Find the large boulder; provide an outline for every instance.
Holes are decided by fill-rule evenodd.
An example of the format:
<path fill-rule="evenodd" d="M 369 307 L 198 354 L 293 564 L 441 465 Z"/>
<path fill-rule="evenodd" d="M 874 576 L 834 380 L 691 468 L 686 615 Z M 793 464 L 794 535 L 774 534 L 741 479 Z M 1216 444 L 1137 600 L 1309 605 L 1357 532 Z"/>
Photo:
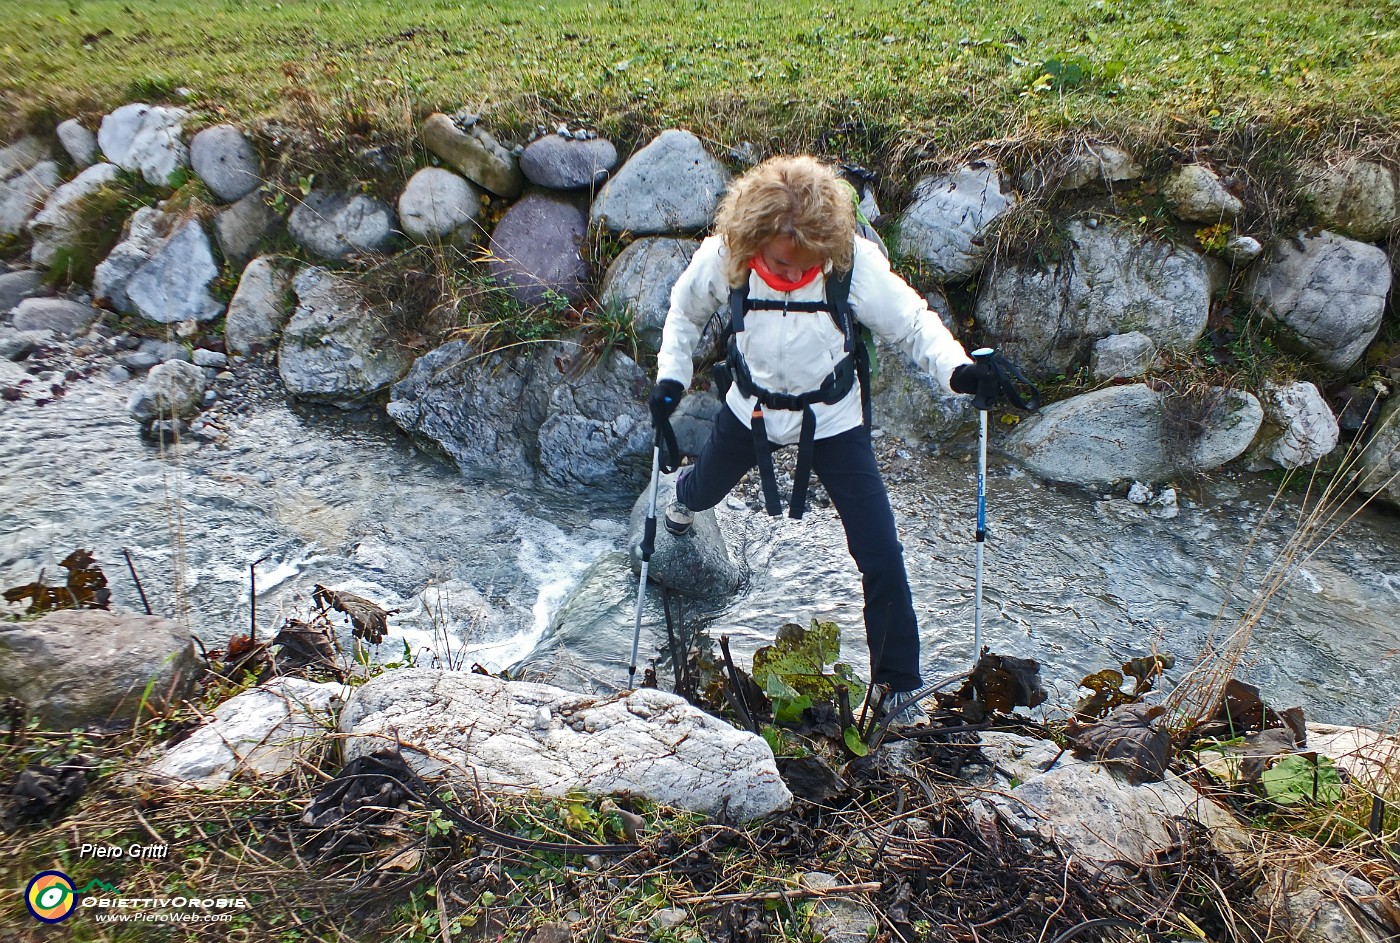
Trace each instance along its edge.
<path fill-rule="evenodd" d="M 52 161 L 44 161 L 0 180 L 0 237 L 16 236 L 24 232 L 28 223 L 43 206 L 49 195 L 59 184 L 58 165 Z"/>
<path fill-rule="evenodd" d="M 643 397 L 649 380 L 639 365 L 622 352 L 613 350 L 576 381 L 565 379 L 553 388 L 549 401 L 549 415 L 538 429 L 539 467 L 546 478 L 560 485 L 589 487 L 637 479 L 646 473 L 654 435 Z M 573 360 L 586 355 L 576 352 L 565 362 L 565 377 Z"/>
<path fill-rule="evenodd" d="M 246 264 L 253 256 L 260 244 L 277 230 L 283 219 L 259 191 L 255 191 L 219 211 L 214 220 L 215 235 L 224 258 L 235 266 Z"/>
<path fill-rule="evenodd" d="M 409 180 L 398 200 L 398 215 L 403 232 L 416 242 L 429 244 L 444 243 L 461 246 L 470 245 L 479 229 L 476 221 L 482 208 L 480 192 L 464 178 L 446 169 L 426 167 L 416 172 Z"/>
<path fill-rule="evenodd" d="M 503 197 L 512 198 L 521 192 L 524 182 L 517 158 L 474 120 L 459 122 L 444 114 L 434 113 L 423 123 L 421 134 L 424 146 L 471 181 L 491 192 Z"/>
<path fill-rule="evenodd" d="M 79 170 L 92 166 L 98 159 L 98 144 L 96 135 L 76 119 L 69 119 L 60 123 L 56 128 L 56 136 L 73 163 Z"/>
<path fill-rule="evenodd" d="M 877 345 L 876 366 L 872 380 L 872 417 L 874 426 L 910 441 L 940 442 L 950 438 L 976 417 L 969 396 L 952 393 L 922 369 L 913 364 L 903 352 L 882 342 Z"/>
<path fill-rule="evenodd" d="M 1057 481 L 1086 484 L 1127 480 L 1158 483 L 1178 475 L 1214 469 L 1239 456 L 1249 447 L 1263 420 L 1261 403 L 1251 394 L 1211 387 L 1202 393 L 1172 396 L 1139 384 L 1100 389 L 1052 404 L 1020 423 L 1005 443 L 1005 452 L 1041 477 Z"/>
<path fill-rule="evenodd" d="M 657 505 L 658 526 L 653 554 L 647 567 L 650 579 L 679 593 L 695 597 L 717 597 L 731 595 L 737 591 L 743 577 L 731 556 L 713 509 L 696 512 L 690 532 L 680 537 L 672 536 L 661 522 L 665 509 L 675 498 L 675 475 L 661 475 L 658 488 Z M 633 572 L 640 573 L 640 550 L 650 498 L 649 485 L 636 500 L 629 521 L 628 544 Z"/>
<path fill-rule="evenodd" d="M 212 320 L 224 312 L 225 305 L 212 295 L 210 287 L 220 274 L 208 238 L 199 220 L 190 219 L 179 227 L 132 276 L 126 285 L 126 293 L 133 311 L 148 320 L 164 323 Z"/>
<path fill-rule="evenodd" d="M 364 405 L 367 399 L 404 376 L 411 363 L 411 356 L 395 342 L 378 313 L 367 304 L 357 286 L 347 279 L 319 267 L 305 267 L 294 277 L 293 286 L 298 305 L 283 334 L 278 357 L 278 371 L 288 391 L 298 397 L 326 401 L 348 409 Z"/>
<path fill-rule="evenodd" d="M 1400 396 L 1393 395 L 1384 402 L 1375 421 L 1374 430 L 1361 455 L 1358 477 L 1360 489 L 1366 493 L 1378 493 L 1396 506 L 1400 506 Z"/>
<path fill-rule="evenodd" d="M 629 232 L 639 236 L 698 232 L 710 224 L 730 178 L 723 165 L 706 151 L 698 138 L 690 132 L 672 129 L 664 132 L 630 158 L 602 190 L 592 207 L 590 221 L 614 232 Z"/>
<path fill-rule="evenodd" d="M 466 672 L 416 669 L 387 672 L 356 689 L 342 712 L 340 724 L 347 761 L 398 743 L 406 760 L 421 775 L 491 792 L 638 796 L 693 812 L 749 820 L 786 807 L 792 798 L 778 774 L 772 752 L 762 738 L 735 728 L 693 707 L 678 696 L 650 688 L 599 697 L 526 682 L 510 682 Z"/>
<path fill-rule="evenodd" d="M 1352 240 L 1324 230 L 1314 235 L 1303 234 L 1274 243 L 1270 258 L 1256 267 L 1246 291 L 1257 308 L 1289 329 L 1311 356 L 1329 369 L 1343 371 L 1355 364 L 1379 331 L 1391 282 L 1390 264 L 1385 252 L 1376 246 Z"/>
<path fill-rule="evenodd" d="M 127 403 L 128 414 L 143 425 L 166 419 L 188 419 L 198 414 L 203 406 L 203 395 L 208 382 L 203 369 L 183 360 L 171 359 L 153 367 L 142 384 L 131 393 Z"/>
<path fill-rule="evenodd" d="M 589 271 L 581 251 L 588 225 L 587 215 L 583 206 L 575 199 L 536 191 L 527 194 L 511 206 L 497 224 L 490 238 L 490 271 L 497 283 L 507 287 L 518 302 L 527 307 L 551 307 L 580 300 L 586 290 Z"/>
<path fill-rule="evenodd" d="M 1243 203 L 1227 190 L 1218 176 L 1212 169 L 1200 164 L 1191 164 L 1180 167 L 1171 174 L 1160 190 L 1175 215 L 1182 220 L 1212 223 L 1227 222 L 1234 219 L 1243 209 Z"/>
<path fill-rule="evenodd" d="M 640 343 L 652 351 L 659 350 L 662 329 L 670 307 L 670 292 L 700 244 L 694 240 L 662 237 L 639 238 L 622 251 L 609 268 L 601 284 L 600 301 L 606 307 L 624 308 L 630 311 L 635 333 Z"/>
<path fill-rule="evenodd" d="M 293 308 L 290 270 L 274 257 L 264 256 L 253 260 L 244 270 L 235 293 L 229 305 L 225 323 L 225 343 L 230 352 L 247 355 L 269 346 L 283 327 Z"/>
<path fill-rule="evenodd" d="M 129 722 L 141 711 L 159 713 L 178 704 L 202 668 L 188 630 L 176 622 L 154 616 L 86 609 L 56 611 L 34 621 L 15 623 L 0 622 L 0 695 L 17 697 L 51 729 L 61 730 L 112 721 Z"/>
<path fill-rule="evenodd" d="M 1383 238 L 1400 217 L 1400 190 L 1397 186 L 1396 171 L 1387 165 L 1376 162 L 1351 158 L 1338 163 L 1315 166 L 1304 172 L 1303 192 L 1311 201 L 1320 223 L 1327 228 L 1364 241 L 1376 241 Z"/>
<path fill-rule="evenodd" d="M 55 189 L 49 196 L 43 208 L 27 225 L 32 239 L 31 258 L 36 266 L 47 267 L 58 261 L 61 252 L 75 245 L 84 235 L 87 223 L 84 212 L 89 202 L 103 190 L 115 183 L 120 174 L 120 168 L 110 163 L 100 163 L 86 169 L 71 181 Z"/>
<path fill-rule="evenodd" d="M 520 168 L 529 181 L 539 186 L 561 190 L 581 189 L 600 185 L 617 164 L 618 154 L 612 143 L 605 138 L 593 138 L 582 140 L 552 134 L 543 136 L 527 146 L 520 158 Z"/>
<path fill-rule="evenodd" d="M 574 343 L 543 344 L 520 350 L 479 355 L 466 341 L 452 341 L 420 357 L 404 379 L 393 387 L 387 413 L 406 431 L 433 441 L 463 468 L 517 469 L 540 466 L 546 477 L 561 483 L 626 484 L 639 480 L 649 471 L 650 443 L 642 401 L 646 378 L 633 361 L 618 353 L 593 366 L 580 368 L 574 360 L 583 355 Z"/>
<path fill-rule="evenodd" d="M 17 331 L 40 331 L 67 337 L 83 334 L 101 317 L 102 312 L 89 305 L 56 298 L 43 298 L 35 297 L 22 300 L 15 310 L 11 323 Z"/>
<path fill-rule="evenodd" d="M 1064 257 L 1044 267 L 1034 263 L 1001 266 L 983 281 L 975 315 L 1001 353 L 1030 373 L 1043 376 L 1069 372 L 1088 361 L 1095 342 L 1102 337 L 1136 331 L 1149 337 L 1160 349 L 1189 349 L 1203 333 L 1209 312 L 1210 291 L 1205 263 L 1198 253 L 1149 238 L 1116 223 L 1076 220 L 1067 225 L 1068 246 Z"/>
<path fill-rule="evenodd" d="M 1299 381 L 1286 384 L 1267 383 L 1259 396 L 1264 412 L 1264 422 L 1252 450 L 1251 469 L 1285 468 L 1290 469 L 1310 464 L 1330 453 L 1337 445 L 1339 438 L 1338 422 L 1317 387 L 1310 382 Z"/>
<path fill-rule="evenodd" d="M 107 160 L 132 173 L 140 173 L 148 183 L 163 187 L 175 184 L 177 171 L 189 165 L 189 153 L 182 137 L 182 125 L 188 114 L 183 109 L 134 103 L 118 108 L 102 120 L 97 137 L 99 146 Z"/>
<path fill-rule="evenodd" d="M 235 127 L 225 124 L 206 128 L 195 135 L 190 144 L 190 162 L 194 171 L 221 203 L 232 203 L 257 190 L 262 184 L 258 155 L 246 137 Z"/>
<path fill-rule="evenodd" d="M 915 187 L 913 201 L 900 217 L 895 251 L 926 262 L 932 275 L 940 281 L 960 281 L 979 271 L 992 246 L 987 236 L 996 220 L 1015 205 L 1015 196 L 1003 193 L 997 166 L 992 162 L 977 162 L 946 175 L 924 178 Z"/>
<path fill-rule="evenodd" d="M 395 234 L 395 219 L 393 210 L 381 201 L 357 191 L 322 191 L 312 191 L 292 212 L 288 221 L 288 231 L 294 241 L 309 251 L 326 259 L 339 260 L 359 252 L 381 252 L 391 247 Z"/>
<path fill-rule="evenodd" d="M 173 746 L 158 752 L 142 769 L 142 774 L 161 783 L 214 789 L 234 778 L 254 777 L 271 778 L 302 769 L 305 764 L 315 765 L 329 742 L 335 725 L 334 711 L 349 694 L 349 687 L 334 683 L 317 683 L 297 678 L 280 677 L 246 691 L 220 704 L 206 723 Z"/>

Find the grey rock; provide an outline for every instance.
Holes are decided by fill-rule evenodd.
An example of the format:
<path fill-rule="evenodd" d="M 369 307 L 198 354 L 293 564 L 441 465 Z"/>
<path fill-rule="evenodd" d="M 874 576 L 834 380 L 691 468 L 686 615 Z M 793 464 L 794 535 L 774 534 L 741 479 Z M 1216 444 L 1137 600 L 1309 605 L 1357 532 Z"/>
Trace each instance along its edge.
<path fill-rule="evenodd" d="M 282 329 L 294 307 L 290 271 L 273 257 L 263 256 L 252 261 L 244 270 L 228 309 L 225 324 L 225 342 L 229 351 L 246 355 L 267 347 Z"/>
<path fill-rule="evenodd" d="M 1088 484 L 1125 480 L 1161 482 L 1180 474 L 1213 469 L 1237 457 L 1249 447 L 1263 420 L 1261 403 L 1249 393 L 1213 388 L 1198 396 L 1169 397 L 1141 384 L 1105 388 L 1055 403 L 1021 422 L 1005 443 L 1005 452 L 1041 477 L 1055 481 Z"/>
<path fill-rule="evenodd" d="M 76 119 L 69 119 L 57 125 L 56 134 L 60 143 L 78 170 L 84 169 L 96 163 L 98 156 L 98 144 L 96 135 Z"/>
<path fill-rule="evenodd" d="M 1155 363 L 1156 346 L 1150 338 L 1139 332 L 1130 332 L 1125 334 L 1115 334 L 1101 339 L 1095 343 L 1091 366 L 1092 375 L 1099 380 L 1138 377 L 1149 371 Z"/>
<path fill-rule="evenodd" d="M 51 728 L 60 730 L 113 721 L 133 720 L 144 699 L 156 712 L 175 707 L 196 678 L 201 665 L 187 629 L 177 623 L 159 617 L 88 609 L 56 611 L 32 622 L 0 623 L 0 694 L 19 698 Z"/>
<path fill-rule="evenodd" d="M 32 297 L 20 302 L 14 312 L 11 323 L 17 331 L 45 331 L 65 337 L 73 337 L 86 333 L 101 316 L 102 312 L 90 306 L 56 298 L 42 298 Z"/>
<path fill-rule="evenodd" d="M 1393 395 L 1384 402 L 1378 413 L 1371 436 L 1367 442 L 1361 456 L 1358 480 L 1360 489 L 1367 494 L 1376 493 L 1396 506 L 1400 506 L 1400 396 Z"/>
<path fill-rule="evenodd" d="M 257 190 L 262 184 L 258 155 L 246 137 L 235 127 L 225 124 L 203 129 L 190 142 L 189 159 L 193 170 L 221 203 L 232 203 Z"/>
<path fill-rule="evenodd" d="M 20 361 L 27 357 L 45 343 L 52 339 L 52 334 L 47 331 L 19 330 L 7 325 L 0 325 L 0 358 L 9 361 Z"/>
<path fill-rule="evenodd" d="M 1330 453 L 1339 442 L 1339 427 L 1336 419 L 1317 387 L 1309 382 L 1296 381 L 1288 384 L 1266 383 L 1259 396 L 1264 412 L 1264 423 L 1252 449 L 1250 469 L 1282 468 L 1291 469 L 1310 464 Z"/>
<path fill-rule="evenodd" d="M 282 223 L 282 219 L 261 192 L 256 191 L 218 212 L 214 221 L 214 230 L 220 249 L 226 260 L 235 265 L 244 265 L 252 258 L 260 243 L 272 235 Z"/>
<path fill-rule="evenodd" d="M 1256 306 L 1291 330 L 1303 348 L 1325 367 L 1340 371 L 1353 366 L 1379 331 L 1391 280 L 1390 264 L 1384 250 L 1322 230 L 1317 235 L 1279 241 L 1273 245 L 1270 258 L 1256 266 L 1246 292 Z"/>
<path fill-rule="evenodd" d="M 631 360 L 617 352 L 592 367 L 577 367 L 574 360 L 582 355 L 576 343 L 537 344 L 526 350 L 480 356 L 463 341 L 453 341 L 419 358 L 403 381 L 394 386 L 387 412 L 406 431 L 433 441 L 463 468 L 542 468 L 545 477 L 562 483 L 623 484 L 642 480 L 649 472 L 650 447 L 642 401 L 647 378 Z"/>
<path fill-rule="evenodd" d="M 149 321 L 176 324 L 192 320 L 208 321 L 222 314 L 225 306 L 210 294 L 210 286 L 219 275 L 208 238 L 198 220 L 189 220 L 179 227 L 135 273 L 126 284 L 126 292 L 133 311 Z"/>
<path fill-rule="evenodd" d="M 111 382 L 115 384 L 119 384 L 127 382 L 131 377 L 131 372 L 125 367 L 119 364 L 115 364 L 108 368 L 105 374 L 106 378 Z"/>
<path fill-rule="evenodd" d="M 203 406 L 203 395 L 206 383 L 204 372 L 193 364 L 180 360 L 168 360 L 153 367 L 140 387 L 133 391 L 127 402 L 128 414 L 140 423 L 147 424 L 159 419 L 187 419 L 197 415 Z"/>
<path fill-rule="evenodd" d="M 524 187 L 524 177 L 520 170 L 518 158 L 508 149 L 502 146 L 478 123 L 473 122 L 465 130 L 445 114 L 435 113 L 424 122 L 421 131 L 422 142 L 429 150 L 473 182 L 497 195 L 510 198 L 518 195 Z"/>
<path fill-rule="evenodd" d="M 636 235 L 653 235 L 697 232 L 710 224 L 730 178 L 723 166 L 705 150 L 699 139 L 690 132 L 672 129 L 664 132 L 632 156 L 606 185 L 592 205 L 590 223 L 602 225 L 612 232 L 630 232 Z"/>
<path fill-rule="evenodd" d="M 685 396 L 670 420 L 677 439 L 677 445 L 682 455 L 696 457 L 712 435 L 715 419 L 720 408 L 725 408 L 719 398 L 717 388 L 709 391 L 693 391 Z"/>
<path fill-rule="evenodd" d="M 992 245 L 986 238 L 995 220 L 1015 205 L 1015 196 L 1003 194 L 997 167 L 993 162 L 977 162 L 945 176 L 925 178 L 916 185 L 911 205 L 901 214 L 896 251 L 928 263 L 932 275 L 942 281 L 960 281 L 978 272 Z"/>
<path fill-rule="evenodd" d="M 192 363 L 202 368 L 221 368 L 227 365 L 228 361 L 227 355 L 221 352 L 202 348 L 195 348 L 192 352 Z"/>
<path fill-rule="evenodd" d="M 831 895 L 823 895 L 814 900 L 810 923 L 812 929 L 823 943 L 866 943 L 876 935 L 880 927 L 880 919 L 869 907 Z M 806 872 L 799 877 L 799 884 L 806 889 L 822 891 L 847 883 L 826 872 Z"/>
<path fill-rule="evenodd" d="M 314 191 L 292 212 L 288 222 L 288 232 L 298 244 L 316 254 L 331 260 L 339 260 L 358 252 L 377 252 L 387 250 L 392 244 L 395 231 L 394 210 L 380 201 L 356 191 L 340 192 Z"/>
<path fill-rule="evenodd" d="M 481 228 L 476 223 L 482 207 L 480 192 L 460 175 L 444 169 L 427 167 L 417 171 L 407 184 L 398 201 L 398 215 L 402 229 L 409 238 L 421 243 L 447 243 L 460 246 L 470 245 Z"/>
<path fill-rule="evenodd" d="M 29 298 L 46 296 L 52 293 L 52 289 L 46 284 L 43 274 L 34 270 L 19 270 L 0 275 L 0 317 L 9 312 L 21 302 Z"/>
<path fill-rule="evenodd" d="M 1079 148 L 1051 171 L 1048 182 L 1066 190 L 1075 190 L 1094 185 L 1112 191 L 1112 184 L 1140 179 L 1144 169 L 1128 151 L 1114 145 L 1085 141 Z"/>
<path fill-rule="evenodd" d="M 235 777 L 271 778 L 302 769 L 304 764 L 318 762 L 333 733 L 336 709 L 349 696 L 349 687 L 333 683 L 318 683 L 292 677 L 278 677 L 226 700 L 216 708 L 205 724 L 171 747 L 157 751 L 140 770 L 141 776 L 164 784 L 216 789 Z"/>
<path fill-rule="evenodd" d="M 356 284 L 319 267 L 305 267 L 295 277 L 292 283 L 298 305 L 284 332 L 279 349 L 278 369 L 286 389 L 295 396 L 331 402 L 346 409 L 362 406 L 368 398 L 403 377 L 412 360 L 394 340 L 378 314 L 366 304 Z"/>
<path fill-rule="evenodd" d="M 127 287 L 131 279 L 141 267 L 147 263 L 170 236 L 175 220 L 152 207 L 141 207 L 128 219 L 122 240 L 95 269 L 93 279 L 93 292 L 98 301 L 108 305 L 123 313 L 134 313 L 134 308 L 127 292 Z"/>
<path fill-rule="evenodd" d="M 117 360 L 120 366 L 134 373 L 143 373 L 163 361 L 155 354 L 149 351 L 139 350 L 117 356 Z"/>
<path fill-rule="evenodd" d="M 42 207 L 49 195 L 59 184 L 58 165 L 52 161 L 42 161 L 32 167 L 0 180 L 0 237 L 16 236 L 24 232 L 29 222 Z"/>
<path fill-rule="evenodd" d="M 1206 266 L 1199 254 L 1145 237 L 1121 225 L 1105 223 L 1094 229 L 1081 220 L 1067 225 L 1068 256 L 1043 268 L 1035 264 L 1001 266 L 983 280 L 975 314 L 1000 351 L 1032 376 L 1066 373 L 1087 362 L 1095 340 L 1110 335 L 1136 331 L 1149 336 L 1159 349 L 1178 350 L 1190 348 L 1205 330 L 1210 298 Z"/>
<path fill-rule="evenodd" d="M 1400 216 L 1400 190 L 1397 186 L 1396 171 L 1389 166 L 1372 161 L 1348 159 L 1339 163 L 1313 167 L 1304 173 L 1304 192 L 1311 200 L 1319 221 L 1325 227 L 1364 241 L 1375 241 L 1384 238 Z"/>
<path fill-rule="evenodd" d="M 748 820 L 786 807 L 792 799 L 777 772 L 772 754 L 764 740 L 707 715 L 675 695 L 652 689 L 596 697 L 529 682 L 510 682 L 466 672 L 416 669 L 383 673 L 355 690 L 342 712 L 340 723 L 346 760 L 381 749 L 386 736 L 401 743 L 404 758 L 421 776 L 463 784 L 491 783 L 493 789 L 561 796 L 577 791 L 590 795 L 629 794 L 711 816 L 724 810 L 736 820 Z M 534 723 L 540 707 L 548 707 L 553 720 L 542 730 Z"/>
<path fill-rule="evenodd" d="M 32 240 L 31 259 L 37 267 L 45 268 L 55 263 L 60 250 L 73 246 L 85 227 L 83 212 L 84 204 L 102 190 L 115 182 L 121 169 L 111 163 L 100 163 L 88 168 L 71 181 L 55 189 L 50 195 L 43 208 L 29 223 L 28 227 Z"/>
<path fill-rule="evenodd" d="M 1189 164 L 1178 168 L 1168 179 L 1161 189 L 1162 195 L 1175 214 L 1182 220 L 1216 223 L 1233 219 L 1243 210 L 1243 204 L 1225 188 L 1213 170 L 1201 164 Z"/>
<path fill-rule="evenodd" d="M 696 512 L 691 530 L 685 536 L 675 537 L 666 530 L 660 519 L 675 496 L 675 475 L 662 475 L 659 481 L 657 503 L 658 525 L 653 554 L 649 563 L 649 579 L 684 595 L 703 598 L 728 596 L 737 591 L 741 581 L 740 570 L 731 557 L 713 509 Z M 647 486 L 636 500 L 630 517 L 628 542 L 633 572 L 640 572 L 640 549 L 651 490 Z"/>
<path fill-rule="evenodd" d="M 559 363 L 563 375 L 549 397 L 549 415 L 538 430 L 539 466 L 545 478 L 562 485 L 592 487 L 641 477 L 649 469 L 653 432 L 642 394 L 649 382 L 645 372 L 625 354 L 614 350 L 576 381 L 567 380 L 575 356 Z"/>
<path fill-rule="evenodd" d="M 904 352 L 881 341 L 877 344 L 876 361 L 878 366 L 872 378 L 872 417 L 874 426 L 913 442 L 938 442 L 948 440 L 967 424 L 976 420 L 976 414 L 971 405 L 971 397 L 950 392 L 935 379 L 912 363 Z"/>
<path fill-rule="evenodd" d="M 29 170 L 50 157 L 50 146 L 40 138 L 30 135 L 20 139 L 13 144 L 0 148 L 0 180 L 4 180 Z"/>
<path fill-rule="evenodd" d="M 541 192 L 530 192 L 511 206 L 495 227 L 490 240 L 490 271 L 497 283 L 508 287 L 516 301 L 527 307 L 550 306 L 561 297 L 571 303 L 581 299 L 587 284 L 588 268 L 579 249 L 589 226 L 585 210 L 574 200 Z"/>
<path fill-rule="evenodd" d="M 630 310 L 635 333 L 640 343 L 653 352 L 659 349 L 662 329 L 670 307 L 670 292 L 699 245 L 695 240 L 660 237 L 639 238 L 622 251 L 609 268 L 601 284 L 600 301 L 606 307 Z"/>
<path fill-rule="evenodd" d="M 102 120 L 97 136 L 99 146 L 107 160 L 130 172 L 139 172 L 148 183 L 159 186 L 171 186 L 178 170 L 189 165 L 189 153 L 182 137 L 182 125 L 188 114 L 183 109 L 137 103 L 121 106 Z"/>
<path fill-rule="evenodd" d="M 614 146 L 606 139 L 571 139 L 555 134 L 539 138 L 525 148 L 520 158 L 520 167 L 527 180 L 539 186 L 562 190 L 580 189 L 598 185 L 618 164 L 618 155 Z"/>
<path fill-rule="evenodd" d="M 173 341 L 159 340 L 148 338 L 140 341 L 139 348 L 141 352 L 148 353 L 157 358 L 157 362 L 164 362 L 174 360 L 186 362 L 192 362 L 190 351 L 183 345 Z"/>

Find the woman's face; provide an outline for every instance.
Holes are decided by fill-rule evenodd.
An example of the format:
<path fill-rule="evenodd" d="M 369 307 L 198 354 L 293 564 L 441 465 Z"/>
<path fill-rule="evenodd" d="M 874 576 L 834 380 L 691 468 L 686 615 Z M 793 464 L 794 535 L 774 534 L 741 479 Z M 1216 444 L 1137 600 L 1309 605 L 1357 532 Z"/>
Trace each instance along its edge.
<path fill-rule="evenodd" d="M 822 265 L 825 260 L 812 250 L 798 247 L 791 238 L 785 235 L 779 235 L 766 242 L 759 250 L 764 263 L 772 273 L 788 281 L 798 281 L 804 273 L 814 267 Z"/>

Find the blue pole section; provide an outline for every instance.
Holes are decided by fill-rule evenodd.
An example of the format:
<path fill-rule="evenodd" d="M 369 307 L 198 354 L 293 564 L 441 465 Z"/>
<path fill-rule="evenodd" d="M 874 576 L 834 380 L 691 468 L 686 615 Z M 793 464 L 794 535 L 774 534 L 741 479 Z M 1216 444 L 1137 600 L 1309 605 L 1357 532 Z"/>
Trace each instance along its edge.
<path fill-rule="evenodd" d="M 657 527 L 656 509 L 659 480 L 659 465 L 660 445 L 658 440 L 653 449 L 650 495 L 648 509 L 640 551 L 641 561 L 639 581 L 634 620 L 634 636 L 628 675 L 628 690 L 634 689 L 639 647 L 642 616 L 650 559 L 654 550 Z"/>
<path fill-rule="evenodd" d="M 980 658 L 982 647 L 983 558 L 986 535 L 986 504 L 985 485 L 987 462 L 988 412 L 987 408 L 979 408 L 979 436 L 977 482 L 977 511 L 975 541 L 974 651 L 972 662 L 974 669 Z M 975 360 L 981 362 L 989 360 L 995 352 L 990 348 L 981 348 L 970 354 Z"/>

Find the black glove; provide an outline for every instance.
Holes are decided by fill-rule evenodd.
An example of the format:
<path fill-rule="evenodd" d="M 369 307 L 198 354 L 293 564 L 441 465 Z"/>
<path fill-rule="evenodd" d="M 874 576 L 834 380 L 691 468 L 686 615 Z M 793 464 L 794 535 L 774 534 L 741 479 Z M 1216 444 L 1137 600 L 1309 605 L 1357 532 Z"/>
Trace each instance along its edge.
<path fill-rule="evenodd" d="M 659 425 L 670 418 L 675 411 L 684 393 L 684 389 L 679 382 L 671 379 L 662 379 L 657 382 L 650 394 L 648 400 L 648 407 L 654 424 Z"/>
<path fill-rule="evenodd" d="M 954 392 L 973 395 L 973 407 L 979 410 L 988 410 L 1004 399 L 1017 409 L 1030 412 L 1036 411 L 1040 404 L 1040 393 L 1016 366 L 997 354 L 974 357 L 974 362 L 957 366 L 950 377 L 950 386 Z"/>
<path fill-rule="evenodd" d="M 950 386 L 954 392 L 973 395 L 975 407 L 980 410 L 991 409 L 999 399 L 1001 391 L 1001 380 L 996 368 L 989 357 L 976 359 L 973 363 L 959 365 L 954 370 L 950 378 Z"/>

